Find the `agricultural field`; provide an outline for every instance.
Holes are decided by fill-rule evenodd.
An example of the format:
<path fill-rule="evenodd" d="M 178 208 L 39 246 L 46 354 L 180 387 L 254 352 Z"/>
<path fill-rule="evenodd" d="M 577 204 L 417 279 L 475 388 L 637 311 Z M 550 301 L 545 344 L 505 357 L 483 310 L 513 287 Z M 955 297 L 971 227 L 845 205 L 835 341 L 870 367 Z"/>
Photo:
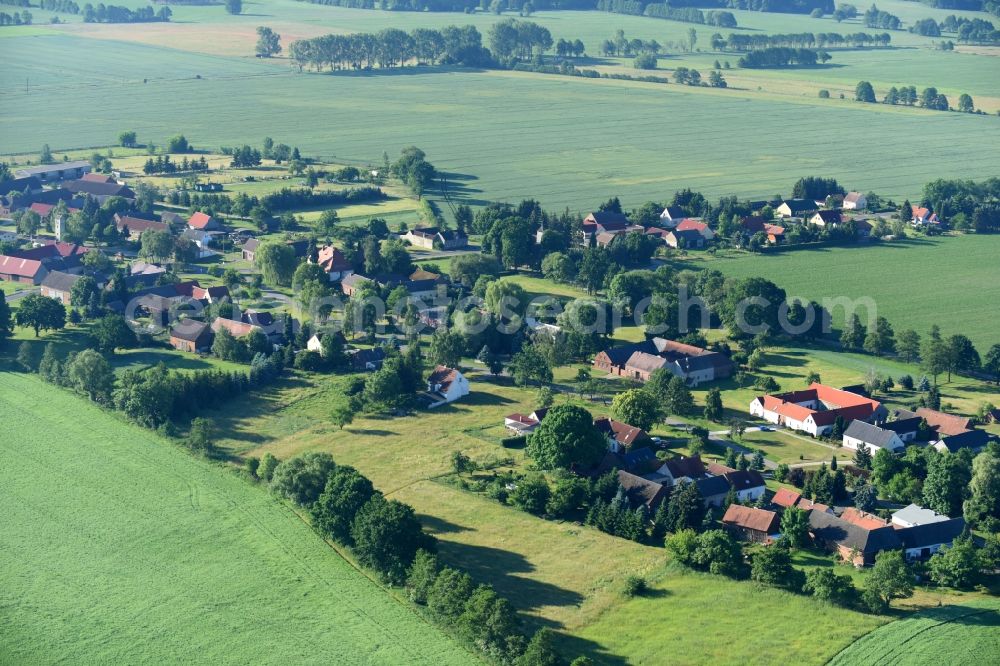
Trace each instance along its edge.
<path fill-rule="evenodd" d="M 988 111 L 999 59 L 985 55 L 939 52 L 929 48 L 931 40 L 901 32 L 893 35 L 903 49 L 837 52 L 830 66 L 807 70 L 726 70 L 733 81 L 729 90 L 506 72 L 411 68 L 390 72 L 323 74 L 296 73 L 282 58 L 269 62 L 238 55 L 250 53 L 255 26 L 266 22 L 289 39 L 332 31 L 377 30 L 388 26 L 429 27 L 471 22 L 485 32 L 497 16 L 352 10 L 284 0 L 248 4 L 247 16 L 228 17 L 220 6 L 176 7 L 176 23 L 118 26 L 71 23 L 51 30 L 58 33 L 17 37 L 18 27 L 10 29 L 0 81 L 6 90 L 4 152 L 36 151 L 44 141 L 58 149 L 108 144 L 122 129 L 136 129 L 141 141 L 159 142 L 181 130 L 198 146 L 237 145 L 271 136 L 325 160 L 371 163 L 414 143 L 446 174 L 451 201 L 474 204 L 534 196 L 553 209 L 585 210 L 615 193 L 629 205 L 668 198 L 674 190 L 689 186 L 711 195 L 767 196 L 786 191 L 800 175 L 815 173 L 839 178 L 846 186 L 897 198 L 916 197 L 928 179 L 998 171 L 996 155 L 980 148 L 1000 138 L 997 118 L 858 104 L 836 98 L 862 78 L 871 78 L 879 91 L 891 84 L 936 85 L 953 98 L 967 91 Z M 684 39 L 691 24 L 590 12 L 543 12 L 531 17 L 561 37 L 581 37 L 592 55 L 617 26 L 629 35 L 668 44 Z M 858 22 L 736 11 L 741 24 L 751 31 L 858 31 Z M 736 57 L 706 51 L 714 27 L 697 26 L 701 52 L 673 52 L 661 60 L 662 76 L 679 66 L 710 68 L 714 60 Z M 922 152 L 935 159 L 897 160 L 889 170 L 885 160 L 920 135 Z M 910 18 L 946 15 L 944 11 L 897 1 L 890 10 Z M 88 111 L 84 120 L 64 117 L 57 101 L 69 94 Z M 581 65 L 635 72 L 624 58 L 593 58 Z M 864 150 L 835 148 L 864 126 Z M 833 100 L 817 99 L 820 86 L 832 90 Z M 482 121 L 501 118 L 484 131 Z"/>
<path fill-rule="evenodd" d="M 244 480 L 196 458 L 149 432 L 129 425 L 66 392 L 28 376 L 2 373 L 0 377 L 0 460 L 6 472 L 0 498 L 5 508 L 5 537 L 0 552 L 0 653 L 12 663 L 209 661 L 215 663 L 379 663 L 470 664 L 478 660 L 360 573 L 308 529 L 296 514 Z M 39 432 L 59 432 L 60 436 L 40 438 Z"/>
<path fill-rule="evenodd" d="M 731 277 L 765 277 L 785 289 L 789 297 L 819 300 L 840 297 L 853 299 L 870 298 L 875 303 L 877 315 L 887 317 L 897 333 L 909 327 L 924 335 L 934 323 L 939 325 L 945 335 L 959 333 L 967 335 L 984 354 L 991 344 L 999 343 L 995 309 L 983 305 L 1000 300 L 1000 266 L 996 259 L 1000 252 L 1000 237 L 987 235 L 961 235 L 953 237 L 919 237 L 900 242 L 791 251 L 760 256 L 745 254 L 738 257 L 693 261 L 691 265 L 716 269 Z M 834 327 L 839 328 L 844 320 L 843 309 L 834 311 Z M 865 314 L 862 308 L 858 313 L 864 321 Z"/>
<path fill-rule="evenodd" d="M 861 663 L 918 666 L 946 663 L 956 666 L 976 666 L 991 661 L 989 655 L 1000 655 L 1000 601 L 983 599 L 964 603 L 960 605 L 927 609 L 913 616 L 893 622 L 865 636 L 837 655 L 828 663 L 832 666 L 848 666 Z"/>

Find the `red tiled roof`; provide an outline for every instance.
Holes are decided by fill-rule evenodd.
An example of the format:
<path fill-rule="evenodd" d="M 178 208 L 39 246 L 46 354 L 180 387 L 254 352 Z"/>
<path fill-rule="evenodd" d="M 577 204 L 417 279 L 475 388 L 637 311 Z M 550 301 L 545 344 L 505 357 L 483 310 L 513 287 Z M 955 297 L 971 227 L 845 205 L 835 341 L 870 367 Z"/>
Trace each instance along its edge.
<path fill-rule="evenodd" d="M 81 179 L 82 180 L 90 182 L 105 183 L 116 183 L 116 180 L 112 177 L 108 175 L 99 173 L 89 173 L 84 175 Z"/>
<path fill-rule="evenodd" d="M 513 421 L 519 423 L 523 425 L 534 425 L 538 423 L 537 420 L 526 415 L 518 413 L 513 413 L 505 416 L 505 420 L 509 421 Z"/>
<path fill-rule="evenodd" d="M 708 227 L 708 225 L 702 222 L 688 218 L 686 218 L 677 225 L 676 230 L 679 231 L 685 231 L 690 230 L 697 231 L 700 233 L 704 232 Z"/>
<path fill-rule="evenodd" d="M 777 225 L 771 224 L 764 224 L 764 230 L 768 235 L 777 236 L 783 235 L 785 232 L 785 228 Z"/>
<path fill-rule="evenodd" d="M 797 502 L 801 499 L 801 494 L 793 490 L 786 488 L 780 488 L 775 494 L 771 501 L 773 505 L 781 506 L 786 508 L 795 506 Z"/>
<path fill-rule="evenodd" d="M 859 510 L 853 507 L 848 507 L 840 517 L 845 521 L 865 529 L 870 530 L 888 526 L 889 522 L 877 516 Z"/>
<path fill-rule="evenodd" d="M 930 427 L 934 428 L 939 434 L 948 435 L 957 435 L 962 434 L 970 429 L 970 418 L 958 416 L 922 407 L 916 410 L 916 414 L 926 421 Z"/>
<path fill-rule="evenodd" d="M 446 393 L 452 382 L 456 380 L 458 373 L 456 369 L 438 365 L 431 374 L 428 379 L 428 384 L 433 385 L 440 385 L 438 391 Z"/>
<path fill-rule="evenodd" d="M 594 425 L 598 430 L 611 437 L 624 446 L 629 447 L 638 440 L 645 439 L 647 435 L 644 430 L 606 417 L 602 417 L 594 421 Z"/>
<path fill-rule="evenodd" d="M 125 228 L 132 232 L 136 232 L 141 233 L 147 230 L 161 231 L 165 231 L 169 230 L 169 226 L 165 223 L 124 215 L 118 215 L 116 222 L 116 228 L 120 231 Z"/>
<path fill-rule="evenodd" d="M 220 329 L 225 328 L 234 337 L 238 338 L 246 336 L 254 330 L 259 330 L 259 327 L 246 323 L 219 317 L 212 322 L 211 329 L 217 333 Z"/>
<path fill-rule="evenodd" d="M 62 257 L 69 257 L 75 255 L 82 255 L 89 251 L 89 248 L 72 243 L 58 242 L 49 242 L 37 247 L 12 252 L 10 256 L 13 256 L 25 259 L 39 260 L 57 256 Z"/>
<path fill-rule="evenodd" d="M 350 268 L 350 264 L 341 250 L 333 246 L 328 245 L 320 249 L 318 253 L 318 264 L 325 272 L 341 272 Z"/>
<path fill-rule="evenodd" d="M 197 229 L 203 229 L 212 221 L 212 217 L 200 211 L 193 213 L 188 222 L 190 227 Z"/>
<path fill-rule="evenodd" d="M 776 512 L 735 504 L 731 504 L 722 519 L 723 524 L 736 526 L 769 534 L 777 530 L 779 522 Z"/>

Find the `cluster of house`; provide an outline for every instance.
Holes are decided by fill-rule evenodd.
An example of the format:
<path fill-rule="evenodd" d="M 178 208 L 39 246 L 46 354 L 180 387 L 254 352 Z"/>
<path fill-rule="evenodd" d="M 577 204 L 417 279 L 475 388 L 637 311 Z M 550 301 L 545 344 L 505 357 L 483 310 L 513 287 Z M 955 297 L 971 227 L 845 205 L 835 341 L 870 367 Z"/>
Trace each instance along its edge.
<path fill-rule="evenodd" d="M 625 214 L 605 211 L 592 212 L 582 221 L 581 238 L 584 245 L 594 244 L 599 247 L 607 247 L 619 236 L 634 232 L 641 233 L 654 238 L 670 247 L 702 249 L 715 237 L 714 231 L 699 218 L 682 217 L 682 212 L 674 206 L 664 210 L 665 217 L 661 216 L 661 226 L 645 227 L 631 223 Z M 540 242 L 545 230 L 541 228 L 537 233 L 536 242 Z M 671 218 L 667 211 L 672 211 L 676 218 Z"/>
<path fill-rule="evenodd" d="M 887 409 L 878 401 L 863 394 L 861 386 L 838 389 L 814 382 L 805 390 L 755 397 L 750 404 L 750 414 L 765 421 L 817 437 L 830 434 L 839 420 L 842 427 L 843 447 L 855 451 L 864 446 L 872 454 L 884 448 L 895 454 L 902 452 L 908 442 L 916 441 L 920 437 L 939 450 L 953 452 L 963 448 L 977 450 L 985 446 L 990 438 L 987 432 L 975 429 L 968 418 L 921 407 L 914 412 L 901 409 L 893 411 L 891 420 Z"/>
<path fill-rule="evenodd" d="M 797 492 L 783 487 L 771 498 L 767 509 L 731 504 L 722 519 L 723 526 L 738 539 L 759 543 L 770 543 L 780 537 L 780 522 L 782 512 L 792 507 L 808 511 L 809 533 L 816 545 L 829 551 L 837 553 L 842 560 L 859 567 L 873 564 L 878 553 L 887 550 L 903 550 L 908 560 L 925 560 L 944 546 L 949 546 L 965 529 L 964 517 L 951 518 L 913 504 L 892 513 L 890 521 L 849 506 L 838 515 L 833 508 L 805 499 Z"/>
<path fill-rule="evenodd" d="M 683 379 L 692 386 L 732 376 L 736 366 L 727 354 L 663 338 L 655 337 L 646 341 L 606 349 L 594 356 L 593 367 L 601 372 L 646 382 L 655 370 L 664 369 Z"/>
<path fill-rule="evenodd" d="M 459 250 L 468 247 L 468 236 L 460 231 L 444 229 L 436 227 L 428 227 L 426 228 L 417 228 L 409 230 L 400 236 L 402 240 L 409 242 L 412 246 L 428 250 Z"/>
<path fill-rule="evenodd" d="M 27 285 L 41 285 L 51 273 L 70 274 L 80 274 L 83 269 L 82 257 L 89 249 L 78 244 L 46 240 L 29 249 L 11 251 L 9 255 L 0 255 L 0 280 L 4 280 L 23 283 Z"/>

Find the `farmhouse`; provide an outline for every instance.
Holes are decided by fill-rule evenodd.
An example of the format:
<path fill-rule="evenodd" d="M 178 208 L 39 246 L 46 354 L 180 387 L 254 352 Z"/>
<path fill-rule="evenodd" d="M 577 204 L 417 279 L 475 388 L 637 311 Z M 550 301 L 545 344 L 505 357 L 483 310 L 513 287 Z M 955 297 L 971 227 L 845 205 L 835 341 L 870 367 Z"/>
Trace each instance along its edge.
<path fill-rule="evenodd" d="M 725 529 L 738 539 L 756 543 L 766 543 L 770 535 L 778 533 L 780 521 L 777 513 L 757 508 L 744 506 L 734 503 L 729 506 L 721 521 Z"/>
<path fill-rule="evenodd" d="M 720 476 L 708 476 L 694 481 L 706 507 L 720 507 L 724 504 L 730 489 L 730 485 L 724 477 Z"/>
<path fill-rule="evenodd" d="M 634 230 L 641 231 L 643 227 L 631 225 L 626 215 L 612 212 L 598 211 L 588 215 L 582 222 L 582 236 L 584 245 L 588 245 L 597 234 L 606 233 L 617 235 Z"/>
<path fill-rule="evenodd" d="M 873 455 L 882 449 L 887 449 L 892 453 L 898 453 L 904 450 L 905 444 L 898 434 L 892 430 L 873 425 L 860 420 L 853 420 L 843 434 L 843 447 L 852 450 L 858 450 L 861 446 L 865 446 L 869 452 Z"/>
<path fill-rule="evenodd" d="M 654 238 L 659 242 L 665 243 L 667 237 L 670 233 L 668 230 L 656 227 L 647 227 L 643 233 L 647 236 Z"/>
<path fill-rule="evenodd" d="M 505 417 L 504 422 L 505 428 L 517 434 L 526 434 L 535 430 L 547 413 L 548 408 L 540 408 L 528 415 L 517 413 L 510 414 Z"/>
<path fill-rule="evenodd" d="M 204 258 L 212 256 L 215 254 L 211 248 L 215 238 L 222 232 L 214 232 L 190 229 L 186 229 L 181 233 L 180 237 L 190 241 L 197 249 L 197 254 L 198 258 Z"/>
<path fill-rule="evenodd" d="M 973 428 L 971 419 L 922 407 L 917 409 L 913 415 L 925 421 L 934 433 L 931 443 L 937 450 L 942 451 L 956 452 L 962 448 L 969 448 L 975 450 L 983 447 L 988 443 L 989 437 L 988 433 Z M 904 410 L 898 411 L 903 414 Z"/>
<path fill-rule="evenodd" d="M 452 250 L 466 248 L 469 240 L 465 234 L 454 230 L 440 229 L 436 227 L 412 229 L 400 237 L 414 246 L 430 250 L 438 249 L 443 250 Z"/>
<path fill-rule="evenodd" d="M 200 211 L 192 214 L 188 221 L 188 226 L 190 229 L 208 231 L 221 230 L 222 226 L 215 218 Z"/>
<path fill-rule="evenodd" d="M 318 251 L 316 263 L 327 273 L 328 277 L 331 282 L 340 280 L 353 273 L 353 268 L 341 250 L 331 245 L 326 245 Z"/>
<path fill-rule="evenodd" d="M 696 482 L 706 476 L 706 468 L 699 455 L 689 457 L 678 457 L 669 459 L 663 462 L 656 471 L 656 480 L 671 486 L 676 485 L 683 481 L 689 481 Z"/>
<path fill-rule="evenodd" d="M 41 282 L 41 287 L 40 291 L 41 295 L 61 301 L 66 306 L 71 305 L 71 293 L 73 286 L 81 277 L 73 274 L 57 271 L 52 271 L 47 274 Z"/>
<path fill-rule="evenodd" d="M 212 328 L 204 322 L 193 319 L 183 319 L 170 330 L 169 341 L 171 346 L 179 350 L 194 353 L 204 352 L 210 349 L 214 335 Z"/>
<path fill-rule="evenodd" d="M 687 381 L 691 386 L 697 386 L 702 383 L 731 376 L 735 366 L 726 354 L 662 338 L 654 338 L 645 342 L 608 349 L 596 355 L 593 364 L 595 368 L 613 374 L 646 382 L 655 370 L 663 368 Z"/>
<path fill-rule="evenodd" d="M 377 370 L 382 367 L 386 355 L 384 347 L 374 347 L 367 349 L 359 349 L 349 350 L 346 352 L 349 358 L 353 370 L 357 372 Z"/>
<path fill-rule="evenodd" d="M 759 396 L 750 402 L 750 414 L 765 421 L 808 433 L 814 436 L 824 435 L 830 432 L 839 417 L 845 425 L 856 419 L 877 423 L 885 418 L 886 410 L 878 401 L 853 393 L 837 389 L 814 382 L 808 389 L 776 395 Z"/>
<path fill-rule="evenodd" d="M 776 245 L 782 243 L 785 239 L 785 235 L 786 229 L 778 225 L 768 223 L 764 225 L 764 232 L 767 237 L 768 243 Z"/>
<path fill-rule="evenodd" d="M 952 546 L 954 539 L 962 534 L 966 527 L 965 518 L 960 517 L 896 530 L 903 545 L 906 558 L 912 561 L 925 560 L 940 550 L 942 546 Z"/>
<path fill-rule="evenodd" d="M 782 487 L 775 494 L 771 500 L 771 504 L 776 507 L 782 509 L 793 507 L 797 504 L 802 497 L 800 493 L 790 489 Z"/>
<path fill-rule="evenodd" d="M 43 183 L 52 183 L 64 180 L 81 178 L 92 171 L 92 166 L 88 160 L 78 160 L 48 165 L 35 166 L 16 170 L 14 174 L 18 179 L 27 178 L 34 178 Z"/>
<path fill-rule="evenodd" d="M 0 182 L 0 198 L 12 194 L 21 195 L 25 193 L 36 193 L 42 191 L 42 185 L 40 179 L 34 176 L 29 176 L 25 177 L 19 177 Z"/>
<path fill-rule="evenodd" d="M 818 207 L 815 201 L 807 199 L 791 199 L 782 202 L 774 211 L 777 216 L 783 218 L 798 217 L 802 217 L 806 214 L 816 211 Z"/>
<path fill-rule="evenodd" d="M 859 192 L 853 192 L 853 191 L 844 196 L 843 207 L 846 210 L 863 210 L 867 208 L 867 199 L 865 195 Z"/>
<path fill-rule="evenodd" d="M 445 366 L 438 364 L 427 379 L 427 393 L 435 401 L 428 407 L 434 407 L 453 402 L 469 394 L 471 389 L 467 380 L 458 369 Z"/>
<path fill-rule="evenodd" d="M 362 275 L 355 273 L 351 273 L 341 279 L 341 290 L 346 296 L 351 297 L 362 288 L 366 284 L 373 282 L 372 280 Z"/>

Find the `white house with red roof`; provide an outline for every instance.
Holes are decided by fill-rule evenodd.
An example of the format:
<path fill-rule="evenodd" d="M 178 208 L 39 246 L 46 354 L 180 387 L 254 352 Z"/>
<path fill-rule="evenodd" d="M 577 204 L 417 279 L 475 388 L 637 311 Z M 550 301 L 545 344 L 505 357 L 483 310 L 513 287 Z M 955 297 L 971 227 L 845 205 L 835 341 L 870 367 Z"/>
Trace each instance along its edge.
<path fill-rule="evenodd" d="M 700 220 L 692 218 L 686 218 L 676 225 L 675 231 L 683 232 L 686 231 L 695 231 L 707 241 L 711 240 L 715 237 L 715 233 L 707 224 Z"/>
<path fill-rule="evenodd" d="M 469 394 L 470 390 L 468 381 L 458 369 L 437 365 L 429 376 L 427 382 L 427 394 L 433 401 L 427 406 L 431 408 L 456 401 Z"/>
<path fill-rule="evenodd" d="M 806 390 L 755 397 L 750 404 L 750 414 L 765 421 L 817 436 L 829 434 L 838 418 L 842 418 L 845 427 L 853 421 L 879 422 L 885 419 L 887 412 L 880 402 L 860 395 L 813 382 Z"/>
<path fill-rule="evenodd" d="M 937 225 L 941 222 L 935 212 L 934 214 L 930 208 L 918 206 L 911 206 L 912 212 L 912 217 L 911 222 L 914 226 L 929 225 Z"/>
<path fill-rule="evenodd" d="M 340 249 L 328 244 L 319 250 L 317 256 L 317 263 L 327 274 L 330 281 L 333 282 L 338 281 L 354 273 L 352 266 Z"/>

